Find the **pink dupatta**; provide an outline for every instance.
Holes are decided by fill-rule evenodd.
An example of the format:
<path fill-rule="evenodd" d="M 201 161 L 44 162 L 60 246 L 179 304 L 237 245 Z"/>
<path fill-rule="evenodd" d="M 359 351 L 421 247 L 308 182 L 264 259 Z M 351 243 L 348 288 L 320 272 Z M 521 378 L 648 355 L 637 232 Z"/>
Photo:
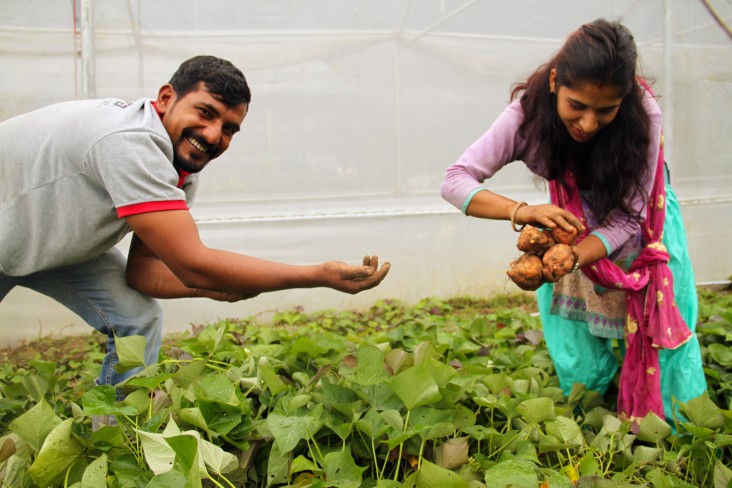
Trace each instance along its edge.
<path fill-rule="evenodd" d="M 618 398 L 618 410 L 620 418 L 638 421 L 651 411 L 664 419 L 664 410 L 660 385 L 660 369 L 658 359 L 658 348 L 676 349 L 691 339 L 691 331 L 684 321 L 675 303 L 673 291 L 673 277 L 668 265 L 670 256 L 662 242 L 662 238 L 666 212 L 665 168 L 662 142 L 660 147 L 654 182 L 647 206 L 646 218 L 641 227 L 644 246 L 627 273 L 607 258 L 598 261 L 582 268 L 582 272 L 595 283 L 607 288 L 627 290 L 627 313 L 625 331 L 627 349 L 621 371 Z M 576 182 L 572 173 L 565 174 L 566 188 L 556 179 L 549 182 L 551 203 L 570 211 L 586 223 Z M 579 240 L 584 239 L 590 233 L 587 228 Z"/>

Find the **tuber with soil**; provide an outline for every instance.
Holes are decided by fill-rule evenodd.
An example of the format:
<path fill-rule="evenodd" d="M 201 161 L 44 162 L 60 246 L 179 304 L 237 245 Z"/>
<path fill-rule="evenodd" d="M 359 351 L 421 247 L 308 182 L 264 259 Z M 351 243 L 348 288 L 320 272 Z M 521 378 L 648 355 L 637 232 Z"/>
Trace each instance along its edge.
<path fill-rule="evenodd" d="M 548 249 L 542 257 L 543 269 L 543 274 L 546 281 L 555 282 L 571 271 L 574 266 L 575 260 L 575 254 L 570 246 L 562 243 L 558 243 Z"/>
<path fill-rule="evenodd" d="M 556 282 L 563 276 L 572 271 L 577 258 L 575 250 L 573 245 L 578 235 L 576 228 L 571 233 L 559 227 L 552 229 L 543 229 L 527 225 L 522 230 L 518 239 L 517 248 L 524 253 L 517 259 L 511 262 L 507 274 L 512 281 L 520 288 L 527 291 L 533 291 L 546 282 Z"/>
<path fill-rule="evenodd" d="M 534 254 L 529 253 L 525 253 L 516 260 L 510 263 L 510 269 L 506 272 L 510 279 L 520 288 L 527 291 L 533 291 L 539 288 L 543 282 L 543 264 L 541 258 Z"/>
<path fill-rule="evenodd" d="M 569 245 L 573 245 L 576 239 L 578 232 L 576 228 L 572 227 L 572 232 L 569 232 L 560 227 L 554 227 L 550 232 L 551 237 L 553 238 L 555 242 Z"/>
<path fill-rule="evenodd" d="M 549 233 L 543 230 L 533 226 L 527 225 L 522 230 L 518 237 L 517 248 L 522 251 L 540 256 L 544 254 L 554 243 L 553 240 L 553 236 Z"/>

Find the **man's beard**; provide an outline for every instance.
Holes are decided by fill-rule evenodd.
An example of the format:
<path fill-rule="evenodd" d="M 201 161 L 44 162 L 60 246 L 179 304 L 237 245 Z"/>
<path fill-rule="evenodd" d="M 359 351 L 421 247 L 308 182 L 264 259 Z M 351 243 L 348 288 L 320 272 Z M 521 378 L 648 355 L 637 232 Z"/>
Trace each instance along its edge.
<path fill-rule="evenodd" d="M 173 166 L 178 170 L 184 171 L 188 173 L 198 173 L 207 165 L 210 160 L 205 161 L 200 163 L 192 161 L 189 159 L 179 156 L 178 151 L 174 151 Z"/>
<path fill-rule="evenodd" d="M 219 155 L 211 151 L 214 149 L 208 145 L 205 141 L 202 141 L 189 131 L 184 131 L 176 145 L 174 145 L 174 150 L 173 165 L 176 169 L 184 171 L 188 173 L 198 173 L 213 159 Z M 207 148 L 209 151 L 207 159 L 201 161 L 188 158 L 181 156 L 178 150 L 178 146 L 185 144 L 190 144 L 187 139 L 189 138 L 194 138 L 198 143 Z"/>

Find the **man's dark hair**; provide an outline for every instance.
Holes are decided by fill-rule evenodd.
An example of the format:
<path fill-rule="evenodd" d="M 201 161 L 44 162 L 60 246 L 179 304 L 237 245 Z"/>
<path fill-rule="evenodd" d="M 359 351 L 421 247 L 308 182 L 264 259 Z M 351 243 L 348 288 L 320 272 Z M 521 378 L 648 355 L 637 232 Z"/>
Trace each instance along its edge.
<path fill-rule="evenodd" d="M 243 73 L 230 62 L 214 56 L 200 55 L 184 61 L 173 75 L 169 82 L 174 89 L 178 97 L 183 97 L 187 94 L 197 89 L 200 82 L 204 83 L 207 90 L 215 97 L 228 106 L 233 107 L 242 103 L 249 104 L 251 100 L 251 93 Z"/>

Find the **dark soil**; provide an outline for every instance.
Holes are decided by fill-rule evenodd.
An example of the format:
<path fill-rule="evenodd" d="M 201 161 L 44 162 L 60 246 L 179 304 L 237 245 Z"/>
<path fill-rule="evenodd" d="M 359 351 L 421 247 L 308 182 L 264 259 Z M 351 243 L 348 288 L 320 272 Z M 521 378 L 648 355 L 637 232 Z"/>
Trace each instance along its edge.
<path fill-rule="evenodd" d="M 24 341 L 15 346 L 8 346 L 0 349 L 0 362 L 13 364 L 18 367 L 24 367 L 29 361 L 38 360 L 53 362 L 60 365 L 72 362 L 82 362 L 90 351 L 106 352 L 106 336 L 92 331 L 89 335 L 67 336 L 56 338 L 41 338 L 30 341 Z M 168 350 L 179 335 L 165 336 L 163 343 L 163 349 Z"/>
<path fill-rule="evenodd" d="M 21 366 L 26 364 L 30 361 L 38 359 L 59 363 L 71 360 L 82 361 L 88 351 L 97 346 L 101 352 L 105 350 L 106 337 L 97 333 L 84 336 L 71 336 L 56 338 L 41 338 L 28 342 L 24 341 L 17 346 L 0 349 L 0 362 L 6 362 Z"/>

